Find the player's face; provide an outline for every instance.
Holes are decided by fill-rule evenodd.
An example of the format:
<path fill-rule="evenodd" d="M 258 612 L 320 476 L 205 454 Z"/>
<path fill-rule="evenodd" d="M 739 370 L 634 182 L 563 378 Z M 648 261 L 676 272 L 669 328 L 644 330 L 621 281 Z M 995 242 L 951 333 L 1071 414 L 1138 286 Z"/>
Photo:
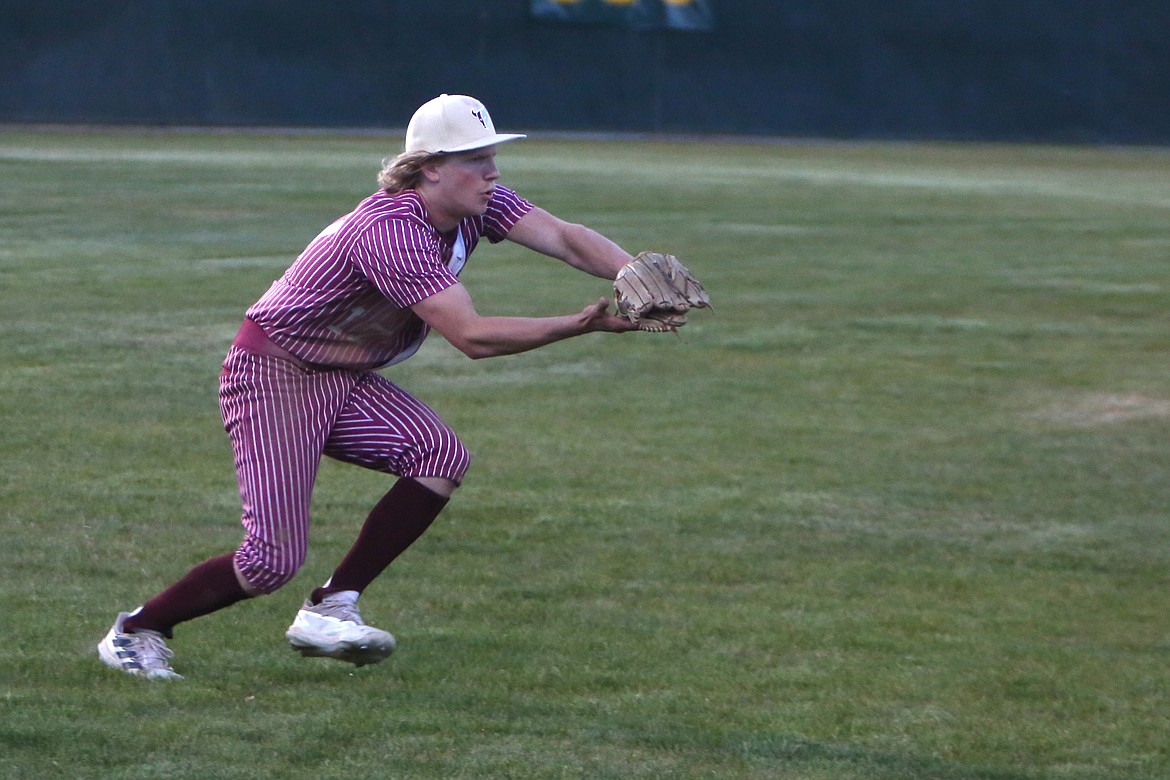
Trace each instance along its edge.
<path fill-rule="evenodd" d="M 497 147 L 491 146 L 480 149 L 452 154 L 445 158 L 441 165 L 440 193 L 448 214 L 457 219 L 482 215 L 493 195 L 496 181 L 500 176 L 495 160 Z"/>

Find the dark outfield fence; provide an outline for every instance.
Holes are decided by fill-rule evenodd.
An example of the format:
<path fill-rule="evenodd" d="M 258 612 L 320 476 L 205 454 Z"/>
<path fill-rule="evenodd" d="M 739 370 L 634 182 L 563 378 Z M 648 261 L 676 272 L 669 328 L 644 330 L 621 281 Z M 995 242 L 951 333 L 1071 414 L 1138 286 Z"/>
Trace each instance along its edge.
<path fill-rule="evenodd" d="M 1102 0 L 701 0 L 712 22 L 710 31 L 642 28 L 612 19 L 551 20 L 535 16 L 537 5 L 568 8 L 582 2 L 626 6 L 655 2 L 670 10 L 697 0 L 254 0 L 0 0 L 0 121 L 180 125 L 255 125 L 401 128 L 415 106 L 441 92 L 466 92 L 483 98 L 502 128 L 748 134 L 850 138 L 918 138 L 1164 144 L 1170 137 L 1170 2 Z"/>

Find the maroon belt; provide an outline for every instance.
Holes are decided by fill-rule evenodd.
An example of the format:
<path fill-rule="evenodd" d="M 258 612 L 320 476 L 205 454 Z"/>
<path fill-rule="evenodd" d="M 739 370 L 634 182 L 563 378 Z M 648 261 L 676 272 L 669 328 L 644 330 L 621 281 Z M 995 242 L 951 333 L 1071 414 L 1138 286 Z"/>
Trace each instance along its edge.
<path fill-rule="evenodd" d="M 251 319 L 245 318 L 238 332 L 233 341 L 233 346 L 262 355 L 293 361 L 301 365 L 307 365 L 291 353 L 274 343 L 265 331 Z"/>

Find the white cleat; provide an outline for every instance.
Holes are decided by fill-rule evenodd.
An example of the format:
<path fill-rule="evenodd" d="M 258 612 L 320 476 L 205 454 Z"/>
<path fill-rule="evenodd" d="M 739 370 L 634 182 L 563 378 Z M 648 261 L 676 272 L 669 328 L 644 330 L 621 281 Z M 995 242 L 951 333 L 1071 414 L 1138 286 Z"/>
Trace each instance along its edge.
<path fill-rule="evenodd" d="M 131 613 L 123 612 L 118 615 L 113 627 L 98 645 L 99 656 L 106 665 L 132 675 L 152 679 L 182 680 L 182 676 L 174 672 L 168 660 L 174 654 L 167 646 L 163 635 L 155 631 L 141 630 L 131 633 L 123 631 L 123 623 Z"/>
<path fill-rule="evenodd" d="M 378 663 L 392 654 L 396 647 L 396 640 L 390 633 L 364 624 L 356 605 L 356 592 L 347 591 L 329 595 L 318 604 L 312 606 L 307 600 L 286 632 L 291 647 L 306 657 L 327 657 L 352 663 L 356 666 Z"/>

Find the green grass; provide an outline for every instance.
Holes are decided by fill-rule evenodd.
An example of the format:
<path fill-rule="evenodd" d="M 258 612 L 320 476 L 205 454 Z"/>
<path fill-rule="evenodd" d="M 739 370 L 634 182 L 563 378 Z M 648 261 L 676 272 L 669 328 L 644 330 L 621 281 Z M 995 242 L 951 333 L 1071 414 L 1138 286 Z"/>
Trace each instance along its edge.
<path fill-rule="evenodd" d="M 238 543 L 238 499 L 215 399 L 219 363 L 243 312 L 319 229 L 366 194 L 398 138 L 226 133 L 24 132 L 0 131 L 0 582 L 5 645 L 0 670 L 0 776 L 6 778 L 724 778 L 1012 780 L 1134 780 L 1170 777 L 1170 448 L 1170 264 L 1170 153 L 1143 149 L 530 140 L 500 148 L 505 181 L 559 215 L 593 225 L 630 248 L 675 251 L 710 288 L 716 311 L 696 313 L 682 336 L 592 335 L 509 359 L 469 362 L 437 338 L 390 375 L 433 405 L 458 429 L 476 457 L 469 479 L 435 527 L 364 596 L 366 616 L 398 634 L 400 650 L 387 664 L 359 669 L 291 654 L 281 636 L 305 592 L 326 577 L 387 480 L 327 461 L 318 484 L 311 556 L 299 579 L 279 593 L 180 627 L 173 644 L 182 684 L 150 684 L 106 670 L 92 649 L 111 621 L 201 560 Z M 463 277 L 483 313 L 549 314 L 576 311 L 606 286 L 507 244 L 481 247 Z"/>

